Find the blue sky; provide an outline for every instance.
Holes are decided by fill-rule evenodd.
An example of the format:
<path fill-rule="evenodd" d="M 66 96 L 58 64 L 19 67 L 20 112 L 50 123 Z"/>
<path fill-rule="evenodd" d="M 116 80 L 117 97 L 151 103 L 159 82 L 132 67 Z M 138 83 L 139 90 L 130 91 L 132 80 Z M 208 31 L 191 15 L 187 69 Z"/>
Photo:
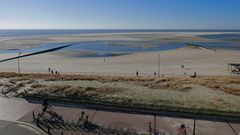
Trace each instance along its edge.
<path fill-rule="evenodd" d="M 0 29 L 60 29 L 58 28 L 67 29 L 240 29 L 240 0 L 0 0 Z"/>

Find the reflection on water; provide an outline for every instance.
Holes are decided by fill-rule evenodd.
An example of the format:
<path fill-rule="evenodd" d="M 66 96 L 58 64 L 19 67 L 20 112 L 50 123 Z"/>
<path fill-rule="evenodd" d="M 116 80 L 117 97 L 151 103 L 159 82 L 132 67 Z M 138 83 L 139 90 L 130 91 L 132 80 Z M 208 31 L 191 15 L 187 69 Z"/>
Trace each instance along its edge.
<path fill-rule="evenodd" d="M 83 41 L 69 47 L 62 49 L 62 51 L 66 50 L 70 50 L 85 51 L 92 52 L 91 56 L 90 54 L 82 57 L 97 57 L 114 56 L 124 54 L 139 52 L 156 51 L 160 51 L 171 50 L 181 48 L 186 46 L 186 44 L 185 43 L 177 42 L 169 42 L 149 41 Z M 216 48 L 235 49 L 240 50 L 240 46 L 231 42 L 192 42 L 193 44 L 200 45 L 203 47 L 210 48 Z M 38 47 L 22 49 L 21 52 L 25 53 L 29 53 L 41 51 L 64 45 L 68 43 L 51 43 L 49 44 L 45 44 Z M 0 53 L 17 53 L 20 51 L 18 50 L 2 50 L 4 51 L 0 51 Z"/>
<path fill-rule="evenodd" d="M 240 34 L 212 34 L 208 35 L 199 35 L 199 37 L 213 39 L 215 39 L 227 41 L 240 41 Z"/>
<path fill-rule="evenodd" d="M 153 51 L 168 50 L 180 48 L 184 46 L 184 44 L 172 43 L 167 43 L 143 42 L 145 41 L 139 42 L 110 42 L 106 41 L 100 42 L 96 41 L 93 41 L 89 42 L 81 42 L 72 46 L 66 49 L 77 50 L 92 51 L 102 53 L 129 53 L 140 52 Z"/>

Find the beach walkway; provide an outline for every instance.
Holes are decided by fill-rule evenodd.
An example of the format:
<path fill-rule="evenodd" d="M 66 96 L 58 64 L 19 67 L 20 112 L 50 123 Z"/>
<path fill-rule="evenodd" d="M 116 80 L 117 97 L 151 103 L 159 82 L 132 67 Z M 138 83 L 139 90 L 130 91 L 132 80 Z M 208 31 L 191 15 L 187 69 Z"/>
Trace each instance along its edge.
<path fill-rule="evenodd" d="M 75 135 L 82 134 L 95 134 L 84 129 L 86 128 L 76 128 L 75 124 L 84 110 L 85 113 L 84 118 L 88 115 L 88 121 L 93 124 L 101 127 L 105 129 L 123 131 L 129 131 L 134 132 L 140 134 L 149 134 L 149 124 L 151 122 L 152 132 L 154 128 L 158 133 L 171 134 L 177 134 L 177 129 L 180 125 L 185 124 L 187 134 L 193 134 L 194 131 L 196 135 L 210 135 L 214 134 L 223 135 L 236 135 L 240 133 L 240 123 L 233 123 L 213 121 L 203 120 L 198 120 L 165 116 L 157 116 L 137 114 L 132 113 L 114 112 L 107 111 L 101 110 L 88 109 L 83 106 L 75 107 L 77 106 L 66 106 L 64 104 L 56 106 L 52 106 L 52 110 L 64 119 L 64 121 L 68 123 L 67 125 L 54 128 L 50 130 L 51 133 L 57 135 L 64 133 L 64 135 L 69 134 Z M 33 124 L 33 116 L 32 112 L 33 110 L 37 116 L 37 112 L 41 112 L 42 107 L 40 103 L 38 104 L 29 103 L 22 99 L 11 99 L 0 97 L 0 106 L 1 110 L 0 115 L 0 133 L 11 135 L 16 135 L 14 134 L 23 135 L 27 134 L 30 135 L 40 135 L 45 133 L 38 129 L 35 122 Z M 44 131 L 47 132 L 47 128 L 43 128 Z M 194 120 L 195 122 L 195 129 L 194 126 Z"/>
<path fill-rule="evenodd" d="M 45 133 L 40 129 L 33 125 L 27 123 L 19 122 L 14 122 L 4 121 L 0 120 L 0 134 L 3 135 L 48 135 Z"/>
<path fill-rule="evenodd" d="M 233 123 L 214 121 L 182 118 L 180 117 L 158 116 L 138 114 L 134 113 L 114 112 L 107 111 L 99 109 L 97 110 L 86 108 L 83 106 L 66 106 L 63 104 L 57 106 L 52 106 L 51 111 L 55 112 L 59 116 L 64 119 L 64 124 L 56 126 L 50 123 L 51 127 L 50 132 L 57 135 L 63 133 L 64 135 L 67 134 L 76 135 L 81 133 L 90 134 L 101 134 L 102 128 L 107 129 L 111 131 L 126 131 L 138 134 L 149 134 L 149 123 L 151 123 L 152 133 L 154 130 L 161 135 L 162 134 L 169 135 L 173 135 L 177 134 L 177 129 L 183 124 L 185 125 L 187 134 L 192 135 L 194 131 L 196 135 L 211 135 L 215 134 L 222 135 L 237 135 L 240 131 L 240 123 Z M 88 122 L 100 128 L 95 128 L 91 130 L 78 123 L 80 117 L 82 112 L 84 112 L 84 119 L 88 116 Z M 27 122 L 31 123 L 33 120 L 32 111 L 18 120 L 20 121 Z M 41 112 L 42 107 L 39 103 L 38 106 L 33 110 L 37 116 L 37 112 Z M 46 131 L 49 129 L 45 128 L 43 129 Z M 194 121 L 195 123 L 195 129 L 194 126 Z M 35 122 L 31 124 L 36 124 Z"/>
<path fill-rule="evenodd" d="M 25 115 L 31 111 L 36 107 L 36 105 L 29 103 L 23 100 L 15 99 L 11 99 L 3 97 L 0 97 L 0 135 L 45 135 L 45 134 L 42 130 L 31 124 L 17 121 L 17 120 Z"/>

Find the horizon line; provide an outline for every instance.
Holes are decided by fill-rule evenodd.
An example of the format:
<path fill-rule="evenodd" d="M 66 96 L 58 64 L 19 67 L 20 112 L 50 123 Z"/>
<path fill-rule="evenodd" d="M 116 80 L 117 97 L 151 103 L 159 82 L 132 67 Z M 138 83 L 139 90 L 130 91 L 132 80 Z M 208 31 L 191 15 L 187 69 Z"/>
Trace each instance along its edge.
<path fill-rule="evenodd" d="M 6 28 L 0 28 L 0 30 L 228 30 L 239 31 L 240 29 L 239 27 L 239 29 L 225 28 L 220 29 L 214 28 L 155 28 L 157 29 L 153 28 L 12 28 L 8 29 L 10 28 L 4 29 Z"/>

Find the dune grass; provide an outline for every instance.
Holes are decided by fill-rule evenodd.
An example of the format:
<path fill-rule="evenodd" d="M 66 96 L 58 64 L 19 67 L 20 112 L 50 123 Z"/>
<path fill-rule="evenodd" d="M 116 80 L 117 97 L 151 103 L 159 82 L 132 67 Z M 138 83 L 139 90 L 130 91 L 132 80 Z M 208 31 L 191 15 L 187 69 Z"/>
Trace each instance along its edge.
<path fill-rule="evenodd" d="M 109 76 L 87 75 L 61 75 L 39 74 L 23 74 L 19 75 L 14 73 L 1 73 L 0 76 L 3 79 L 8 79 L 8 83 L 12 85 L 17 85 L 22 91 L 19 95 L 26 96 L 42 97 L 46 96 L 58 99 L 59 100 L 77 101 L 92 102 L 102 104 L 120 105 L 136 107 L 144 107 L 153 108 L 157 110 L 164 108 L 168 110 L 194 112 L 202 112 L 213 113 L 221 112 L 240 113 L 240 97 L 239 99 L 240 91 L 240 78 L 235 77 L 217 76 L 209 76 L 193 78 L 187 77 L 163 77 L 159 78 L 149 77 Z M 2 87 L 7 87 L 9 87 L 4 85 L 2 81 Z"/>

